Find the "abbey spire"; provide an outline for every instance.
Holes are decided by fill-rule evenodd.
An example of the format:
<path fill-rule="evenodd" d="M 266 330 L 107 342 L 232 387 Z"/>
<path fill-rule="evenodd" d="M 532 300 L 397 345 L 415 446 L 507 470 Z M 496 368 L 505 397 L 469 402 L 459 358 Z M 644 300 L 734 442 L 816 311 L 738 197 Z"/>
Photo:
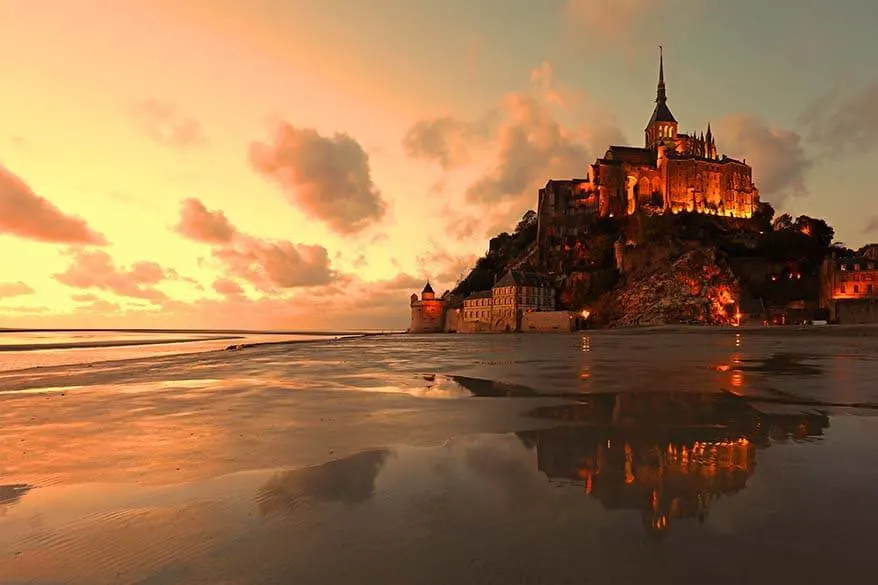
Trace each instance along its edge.
<path fill-rule="evenodd" d="M 656 103 L 665 104 L 667 100 L 666 92 L 666 88 L 664 80 L 663 65 L 663 50 L 662 46 L 659 46 L 660 50 L 660 59 L 659 78 L 658 82 L 657 89 Z"/>
<path fill-rule="evenodd" d="M 671 141 L 676 137 L 677 131 L 677 122 L 667 105 L 667 101 L 666 88 L 664 79 L 663 60 L 663 51 L 660 45 L 660 59 L 659 76 L 655 101 L 656 103 L 654 110 L 645 131 L 645 146 L 648 148 L 656 148 L 659 144 Z"/>

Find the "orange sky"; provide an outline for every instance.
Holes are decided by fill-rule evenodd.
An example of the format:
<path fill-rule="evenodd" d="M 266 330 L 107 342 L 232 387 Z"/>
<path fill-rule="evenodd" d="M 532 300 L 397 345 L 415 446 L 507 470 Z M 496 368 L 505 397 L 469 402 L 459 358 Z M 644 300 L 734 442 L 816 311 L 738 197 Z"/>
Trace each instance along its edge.
<path fill-rule="evenodd" d="M 650 110 L 656 38 L 623 39 L 646 0 L 627 0 L 612 14 L 596 13 L 592 0 L 549 0 L 541 13 L 515 0 L 503 11 L 454 1 L 427 7 L 394 0 L 365 0 L 361 3 L 260 0 L 155 0 L 0 0 L 0 56 L 4 61 L 0 113 L 0 250 L 5 262 L 0 284 L 0 326 L 406 327 L 408 295 L 429 275 L 438 289 L 448 288 L 487 246 L 487 234 L 509 228 L 535 201 L 537 188 L 549 178 L 581 175 L 597 150 L 636 134 Z M 604 78 L 602 91 L 558 78 L 583 56 L 573 18 L 604 19 L 595 42 L 623 41 L 632 51 L 618 58 L 619 79 Z M 756 129 L 736 111 L 727 134 L 765 157 L 769 179 L 794 192 L 808 161 L 777 169 L 776 158 L 796 149 L 799 142 L 756 115 Z M 611 103 L 613 92 L 631 96 L 630 86 L 644 94 L 642 108 L 624 116 Z M 673 84 L 686 69 L 681 52 L 668 77 L 672 105 L 684 100 Z M 556 27 L 556 38 L 540 48 L 525 27 Z"/>

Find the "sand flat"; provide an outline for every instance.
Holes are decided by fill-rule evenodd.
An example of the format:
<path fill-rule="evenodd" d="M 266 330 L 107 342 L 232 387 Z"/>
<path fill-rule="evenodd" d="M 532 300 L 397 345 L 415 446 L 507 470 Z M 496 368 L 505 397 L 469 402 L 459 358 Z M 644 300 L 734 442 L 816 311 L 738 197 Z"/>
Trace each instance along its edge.
<path fill-rule="evenodd" d="M 869 501 L 877 471 L 878 347 L 857 335 L 810 338 L 804 333 L 662 331 L 536 336 L 392 336 L 58 367 L 0 374 L 0 583 L 324 583 L 647 582 L 788 581 L 791 575 L 845 582 L 868 573 L 868 538 L 878 523 Z"/>

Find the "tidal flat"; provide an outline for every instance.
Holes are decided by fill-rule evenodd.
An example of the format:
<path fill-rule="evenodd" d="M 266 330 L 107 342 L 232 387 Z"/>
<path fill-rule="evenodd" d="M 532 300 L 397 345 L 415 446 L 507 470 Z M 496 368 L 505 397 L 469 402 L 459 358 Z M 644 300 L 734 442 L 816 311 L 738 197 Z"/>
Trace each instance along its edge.
<path fill-rule="evenodd" d="M 878 328 L 827 328 L 736 330 L 672 328 L 551 335 L 391 335 L 0 372 L 0 583 L 76 584 L 433 583 L 859 583 L 872 581 L 871 537 L 878 529 L 878 512 L 872 504 L 878 468 Z"/>

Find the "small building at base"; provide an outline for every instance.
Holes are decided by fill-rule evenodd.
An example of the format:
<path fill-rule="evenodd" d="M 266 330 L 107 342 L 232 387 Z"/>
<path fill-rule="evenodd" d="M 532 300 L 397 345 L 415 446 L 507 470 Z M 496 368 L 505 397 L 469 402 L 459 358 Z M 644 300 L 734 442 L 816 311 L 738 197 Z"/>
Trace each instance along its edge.
<path fill-rule="evenodd" d="M 445 328 L 445 316 L 448 306 L 448 301 L 444 298 L 437 298 L 429 280 L 422 291 L 420 299 L 416 293 L 411 295 L 410 299 L 411 313 L 411 319 L 408 333 L 442 333 Z"/>
<path fill-rule="evenodd" d="M 520 332 L 522 328 L 522 320 L 524 315 L 530 312 L 547 311 L 555 311 L 555 288 L 551 280 L 546 275 L 520 270 L 510 270 L 496 282 L 492 289 L 473 293 L 463 300 L 463 312 L 458 323 L 458 332 L 464 333 L 487 332 Z"/>

